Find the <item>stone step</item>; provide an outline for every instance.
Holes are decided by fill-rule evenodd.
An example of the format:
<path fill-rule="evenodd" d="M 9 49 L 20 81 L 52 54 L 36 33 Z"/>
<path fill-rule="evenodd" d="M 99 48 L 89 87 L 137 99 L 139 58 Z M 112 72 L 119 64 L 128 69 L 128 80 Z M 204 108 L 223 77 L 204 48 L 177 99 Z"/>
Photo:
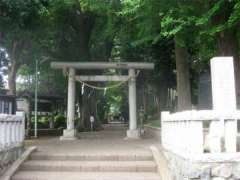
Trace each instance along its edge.
<path fill-rule="evenodd" d="M 83 172 L 156 172 L 157 168 L 156 164 L 152 161 L 50 161 L 30 160 L 21 165 L 21 170 L 30 171 L 52 171 Z"/>
<path fill-rule="evenodd" d="M 153 158 L 152 154 L 148 153 L 130 154 L 132 153 L 124 154 L 81 154 L 73 154 L 69 155 L 63 154 L 47 154 L 35 153 L 31 155 L 30 159 L 33 160 L 50 160 L 69 161 L 152 161 L 153 159 Z"/>
<path fill-rule="evenodd" d="M 45 172 L 35 171 L 37 172 L 29 171 L 20 171 L 11 179 L 14 180 L 160 180 L 160 176 L 156 173 L 116 173 L 110 172 L 98 173 L 68 172 Z"/>

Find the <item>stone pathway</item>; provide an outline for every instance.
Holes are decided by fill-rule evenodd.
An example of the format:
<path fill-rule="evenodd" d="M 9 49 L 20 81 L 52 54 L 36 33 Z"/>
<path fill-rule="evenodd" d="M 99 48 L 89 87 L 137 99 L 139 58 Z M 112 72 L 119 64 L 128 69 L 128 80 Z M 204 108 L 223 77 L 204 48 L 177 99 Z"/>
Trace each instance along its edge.
<path fill-rule="evenodd" d="M 57 179 L 66 180 L 113 180 L 160 180 L 160 176 L 157 172 L 157 166 L 154 161 L 152 153 L 149 148 L 152 145 L 158 144 L 157 140 L 149 138 L 138 140 L 125 140 L 126 127 L 118 124 L 113 125 L 108 125 L 103 131 L 97 132 L 79 133 L 80 139 L 73 141 L 59 141 L 59 138 L 41 138 L 37 140 L 31 140 L 26 142 L 27 146 L 33 145 L 38 147 L 37 152 L 33 153 L 30 159 L 21 166 L 20 170 L 13 178 L 13 180 L 59 180 Z"/>
<path fill-rule="evenodd" d="M 127 127 L 120 124 L 112 124 L 114 125 L 109 125 L 105 127 L 103 131 L 94 132 L 80 133 L 79 135 L 80 139 L 73 141 L 60 141 L 58 137 L 44 137 L 37 140 L 29 140 L 25 142 L 27 146 L 38 146 L 38 152 L 46 153 L 63 154 L 61 153 L 68 154 L 79 154 L 77 153 L 85 154 L 83 153 L 90 154 L 95 154 L 110 153 L 114 152 L 123 153 L 125 152 L 130 153 L 142 153 L 140 152 L 150 153 L 149 147 L 159 143 L 158 141 L 150 137 L 145 138 L 138 140 L 125 140 Z"/>

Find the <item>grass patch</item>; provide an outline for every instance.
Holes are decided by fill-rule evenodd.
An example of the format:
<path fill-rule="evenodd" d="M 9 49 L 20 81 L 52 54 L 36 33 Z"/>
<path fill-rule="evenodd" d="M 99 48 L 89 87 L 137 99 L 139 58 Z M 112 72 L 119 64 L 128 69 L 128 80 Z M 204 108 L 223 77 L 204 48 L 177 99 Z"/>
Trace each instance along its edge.
<path fill-rule="evenodd" d="M 147 125 L 153 127 L 160 128 L 160 120 L 153 120 L 148 122 L 144 125 Z"/>

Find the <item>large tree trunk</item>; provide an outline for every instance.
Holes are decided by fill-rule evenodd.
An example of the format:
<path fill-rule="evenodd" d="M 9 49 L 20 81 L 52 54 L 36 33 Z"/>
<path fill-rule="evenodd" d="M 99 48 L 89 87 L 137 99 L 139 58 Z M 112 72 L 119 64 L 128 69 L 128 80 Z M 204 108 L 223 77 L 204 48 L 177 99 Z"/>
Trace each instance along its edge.
<path fill-rule="evenodd" d="M 9 90 L 8 94 L 10 95 L 14 95 L 15 97 L 16 93 L 16 73 L 17 69 L 16 64 L 14 61 L 10 67 L 9 66 L 8 81 Z"/>
<path fill-rule="evenodd" d="M 84 105 L 83 101 L 83 97 L 82 93 L 79 97 L 79 101 L 80 111 L 80 118 L 79 127 L 84 129 L 85 128 L 84 119 Z"/>
<path fill-rule="evenodd" d="M 91 60 L 91 58 L 89 44 L 92 32 L 95 22 L 95 17 L 94 15 L 90 13 L 82 12 L 82 9 L 78 0 L 76 0 L 76 3 L 74 9 L 78 12 L 77 16 L 74 10 L 73 12 L 74 14 L 72 20 L 71 18 L 72 24 L 77 33 L 77 37 L 76 42 L 79 48 L 78 47 L 80 57 L 78 58 L 81 60 L 86 61 Z"/>
<path fill-rule="evenodd" d="M 78 58 L 82 60 L 84 61 L 87 61 L 91 59 L 89 47 L 89 44 L 91 32 L 93 27 L 92 28 L 92 24 L 89 23 L 92 21 L 91 18 L 81 17 L 79 19 L 79 27 L 80 27 L 78 31 L 78 36 L 77 43 L 79 47 L 79 54 L 82 56 Z"/>
<path fill-rule="evenodd" d="M 81 102 L 82 106 L 80 107 L 81 109 L 81 120 L 83 124 L 83 127 L 86 128 L 90 129 L 90 116 L 92 115 L 91 112 L 91 99 L 90 95 L 91 97 L 91 91 L 93 91 L 89 88 L 85 87 L 84 94 L 82 96 L 82 104 Z"/>
<path fill-rule="evenodd" d="M 181 111 L 191 109 L 191 94 L 190 85 L 189 70 L 188 57 L 188 53 L 187 48 L 182 45 L 179 43 L 177 38 L 175 36 L 175 55 L 176 61 L 177 79 L 177 86 L 178 102 L 177 107 L 178 105 L 178 111 Z"/>
<path fill-rule="evenodd" d="M 159 107 L 158 105 L 159 109 L 157 110 L 159 110 L 158 114 L 159 114 L 163 111 L 167 110 L 167 104 L 168 92 L 168 88 L 166 80 L 165 79 L 165 83 L 164 80 L 163 80 L 161 84 L 161 88 L 159 88 L 159 94 L 158 99 Z"/>
<path fill-rule="evenodd" d="M 17 55 L 18 57 L 17 53 L 19 52 L 18 48 L 20 48 L 17 41 L 14 41 L 12 47 L 12 49 L 10 55 L 10 60 L 11 62 L 8 68 L 8 82 L 9 90 L 8 94 L 10 95 L 14 95 L 15 97 L 16 93 L 16 75 L 18 66 L 17 59 Z"/>

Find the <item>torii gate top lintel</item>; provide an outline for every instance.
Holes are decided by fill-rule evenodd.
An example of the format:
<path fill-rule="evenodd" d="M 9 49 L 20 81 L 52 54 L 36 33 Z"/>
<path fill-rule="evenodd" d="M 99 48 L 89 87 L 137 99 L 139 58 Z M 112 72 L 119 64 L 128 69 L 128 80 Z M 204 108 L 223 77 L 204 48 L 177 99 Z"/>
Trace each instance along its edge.
<path fill-rule="evenodd" d="M 133 62 L 132 62 L 52 62 L 51 64 L 51 68 L 56 69 L 64 69 L 68 68 L 81 69 L 147 69 L 145 70 L 150 69 L 148 70 L 154 69 L 154 64 L 152 63 Z"/>

